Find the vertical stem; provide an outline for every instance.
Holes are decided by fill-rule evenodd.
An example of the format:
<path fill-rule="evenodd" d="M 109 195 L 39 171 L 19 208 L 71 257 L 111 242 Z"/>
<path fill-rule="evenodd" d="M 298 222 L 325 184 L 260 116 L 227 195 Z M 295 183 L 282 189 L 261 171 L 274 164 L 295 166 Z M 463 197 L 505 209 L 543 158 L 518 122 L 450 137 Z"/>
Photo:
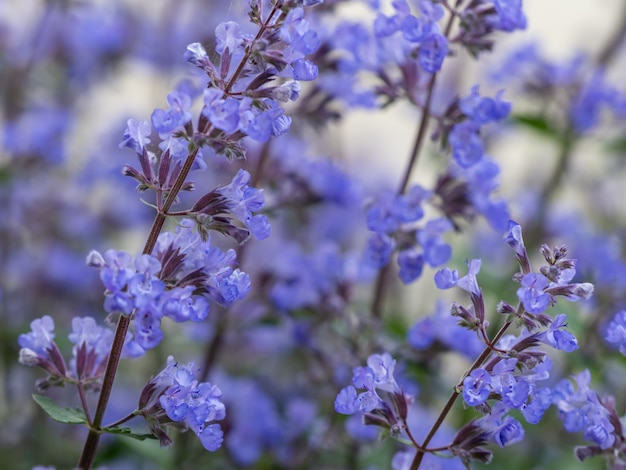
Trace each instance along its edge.
<path fill-rule="evenodd" d="M 451 410 L 459 395 L 458 388 L 462 385 L 465 378 L 474 370 L 480 367 L 490 355 L 492 350 L 489 344 L 478 357 L 467 372 L 463 376 L 451 394 L 435 422 L 421 445 L 417 450 L 417 452 L 410 466 L 410 470 L 418 470 L 424 456 L 424 451 L 440 427 Z M 512 323 L 510 320 L 504 323 L 491 342 L 491 344 L 496 344 L 509 328 Z"/>
<path fill-rule="evenodd" d="M 133 312 L 130 316 L 121 315 L 118 322 L 106 369 L 102 387 L 92 425 L 90 429 L 79 461 L 78 468 L 84 470 L 89 470 L 93 463 L 99 440 L 104 413 L 108 404 L 123 348 Z M 168 212 L 175 201 L 190 171 L 199 150 L 197 146 L 186 158 L 185 162 L 161 209 L 156 215 L 143 249 L 143 254 L 151 254 L 154 248 L 165 221 Z M 243 71 L 250 56 L 250 50 L 244 56 L 226 86 L 223 92 L 228 93 Z M 260 27 L 255 39 L 259 39 L 267 29 L 271 20 L 278 10 L 278 4 L 276 4 L 265 21 Z"/>
<path fill-rule="evenodd" d="M 408 186 L 412 172 L 417 163 L 424 141 L 429 122 L 430 114 L 430 109 L 435 87 L 436 80 L 438 73 L 433 73 L 429 80 L 421 118 L 416 135 L 402 179 L 396 194 L 403 194 L 406 190 Z M 379 271 L 375 284 L 374 295 L 372 303 L 372 314 L 374 318 L 379 319 L 382 317 L 383 304 L 387 293 L 389 273 L 389 264 Z M 452 27 L 455 16 L 456 16 L 452 10 L 444 31 L 444 36 L 448 37 Z"/>
<path fill-rule="evenodd" d="M 78 466 L 79 469 L 87 470 L 91 468 L 99 442 L 100 428 L 111 394 L 114 381 L 121 357 L 124 344 L 132 316 L 120 315 L 118 322 L 101 389 L 94 418 L 87 437 Z M 188 155 L 182 168 L 164 203 L 162 211 L 156 214 L 143 250 L 143 254 L 151 254 L 154 248 L 165 221 L 167 212 L 172 206 L 190 171 L 199 149 L 196 148 Z"/>

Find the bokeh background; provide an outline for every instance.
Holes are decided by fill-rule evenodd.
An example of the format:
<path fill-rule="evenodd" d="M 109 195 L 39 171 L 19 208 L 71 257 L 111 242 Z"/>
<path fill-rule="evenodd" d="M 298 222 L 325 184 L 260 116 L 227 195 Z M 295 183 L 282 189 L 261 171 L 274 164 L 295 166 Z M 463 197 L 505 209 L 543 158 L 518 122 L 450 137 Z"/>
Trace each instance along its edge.
<path fill-rule="evenodd" d="M 90 315 L 102 321 L 102 291 L 97 272 L 84 267 L 86 253 L 113 247 L 135 253 L 140 249 L 152 218 L 151 209 L 140 202 L 132 181 L 122 178 L 121 167 L 135 156 L 118 146 L 128 118 L 147 119 L 154 108 L 166 106 L 165 97 L 182 78 L 194 78 L 195 71 L 181 60 L 187 43 L 212 44 L 215 25 L 223 20 L 245 21 L 246 1 L 230 0 L 139 1 L 1 0 L 0 7 L 0 235 L 0 468 L 26 469 L 41 463 L 69 469 L 79 453 L 84 430 L 52 423 L 31 401 L 35 381 L 41 374 L 17 363 L 17 338 L 35 318 L 48 314 L 56 320 L 60 345 L 70 350 L 64 334 L 73 315 Z M 618 396 L 618 410 L 626 412 L 624 360 L 603 345 L 597 328 L 624 303 L 622 250 L 626 208 L 624 120 L 602 115 L 603 126 L 579 137 L 569 159 L 567 173 L 548 201 L 540 199 L 558 161 L 559 138 L 514 120 L 490 133 L 489 153 L 501 167 L 499 194 L 509 202 L 512 216 L 530 227 L 538 220 L 544 227 L 530 235 L 573 244 L 588 258 L 582 272 L 607 286 L 597 301 L 581 307 L 576 320 L 569 320 L 575 332 L 589 334 L 588 350 L 561 368 L 565 376 L 588 366 L 598 373 L 599 386 Z M 506 88 L 505 99 L 513 103 L 513 115 L 539 115 L 545 102 L 524 92 L 500 67 L 513 51 L 532 43 L 552 62 L 565 63 L 580 53 L 592 64 L 625 28 L 626 4 L 623 0 L 523 1 L 529 24 L 527 30 L 498 38 L 494 52 L 477 62 L 462 53 L 441 76 L 439 93 L 466 95 L 476 82 L 485 95 Z M 420 112 L 402 103 L 383 110 L 347 110 L 342 120 L 304 131 L 310 146 L 307 154 L 331 159 L 348 174 L 357 174 L 365 194 L 396 185 L 410 149 Z M 268 376 L 294 347 L 293 321 L 269 316 L 251 328 L 256 314 L 236 312 L 222 363 L 210 376 L 228 392 L 250 398 L 258 407 L 241 419 L 269 420 L 277 409 L 275 428 L 286 427 L 287 413 L 281 394 L 271 395 L 273 379 L 282 385 L 305 370 L 308 362 L 295 354 L 283 377 Z M 328 460 L 290 454 L 316 441 L 323 450 L 329 423 L 313 419 L 307 437 L 283 438 L 288 450 L 273 442 L 263 442 L 261 456 L 254 463 L 238 461 L 224 452 L 204 457 L 189 443 L 190 460 L 149 443 L 105 441 L 101 464 L 114 468 L 307 468 L 347 468 L 342 455 L 329 452 Z M 173 350 L 181 361 L 202 360 L 202 341 L 208 341 L 221 326 L 218 322 L 193 331 L 172 328 L 172 339 L 154 354 L 122 367 L 110 415 L 120 416 L 136 403 L 136 390 L 160 369 Z M 529 442 L 497 455 L 491 468 L 603 468 L 601 460 L 579 465 L 572 456 L 572 446 L 581 443 L 581 436 L 566 434 L 554 416 L 543 426 L 529 431 Z M 494 306 L 498 295 L 511 295 L 512 259 L 488 224 L 481 220 L 461 234 L 450 234 L 458 269 L 465 258 L 484 257 L 486 289 Z M 451 299 L 434 291 L 431 270 L 417 283 L 396 289 L 388 330 L 401 336 L 416 319 L 435 310 L 436 298 Z M 393 445 L 372 443 L 351 462 L 352 468 L 387 468 Z M 210 188 L 228 181 L 223 177 L 246 163 L 236 162 L 231 168 L 217 156 L 207 155 L 208 171 L 196 177 L 198 185 Z M 626 93 L 626 44 L 620 45 L 606 66 L 606 80 Z M 413 179 L 427 185 L 442 167 L 435 146 L 427 148 Z M 436 365 L 443 390 L 467 365 L 450 355 Z M 332 20 L 367 18 L 367 8 L 360 2 L 339 2 Z M 332 413 L 332 382 L 320 393 L 331 401 L 315 411 L 321 415 Z M 70 406 L 74 401 L 70 390 L 50 390 L 51 395 Z M 273 345 L 269 366 L 249 359 Z M 241 346 L 255 331 L 257 344 Z M 572 222 L 569 236 L 565 216 L 586 222 Z M 266 252 L 259 262 L 275 263 Z M 255 393 L 260 382 L 268 395 Z M 268 249 L 254 243 L 248 251 Z M 356 236 L 355 252 L 364 238 Z M 258 380 L 246 382 L 247 373 Z M 535 452 L 537 441 L 545 445 Z"/>

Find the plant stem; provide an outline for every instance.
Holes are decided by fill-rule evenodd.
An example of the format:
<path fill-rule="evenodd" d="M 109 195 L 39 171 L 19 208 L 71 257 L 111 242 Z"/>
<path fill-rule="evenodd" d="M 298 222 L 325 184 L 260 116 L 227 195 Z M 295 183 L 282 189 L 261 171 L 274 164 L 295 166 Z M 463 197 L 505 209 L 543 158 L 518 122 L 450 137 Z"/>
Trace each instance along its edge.
<path fill-rule="evenodd" d="M 478 368 L 482 365 L 492 352 L 492 348 L 488 345 L 477 358 L 455 387 L 435 422 L 421 445 L 418 449 L 410 468 L 410 470 L 418 470 L 424 456 L 424 451 L 436 433 L 451 410 L 459 395 L 459 387 L 462 386 L 464 379 L 474 370 Z M 489 344 L 496 344 L 512 324 L 511 320 L 505 322 Z"/>
<path fill-rule="evenodd" d="M 114 381 L 121 357 L 123 348 L 133 312 L 129 315 L 120 315 L 111 349 L 95 414 L 83 450 L 78 466 L 79 469 L 86 470 L 91 469 L 99 441 L 101 424 L 110 398 Z M 168 195 L 161 211 L 157 213 L 154 220 L 142 252 L 144 254 L 151 254 L 154 248 L 165 221 L 167 213 L 175 201 L 190 171 L 199 149 L 195 148 L 187 157 L 184 164 L 177 178 Z"/>
<path fill-rule="evenodd" d="M 404 193 L 408 186 L 413 169 L 416 165 L 423 146 L 430 116 L 430 108 L 435 87 L 436 80 L 438 73 L 432 74 L 428 83 L 425 101 L 423 107 L 422 114 L 415 138 L 402 179 L 397 191 L 399 195 Z M 389 264 L 383 268 L 379 272 L 375 283 L 374 296 L 372 303 L 372 314 L 374 318 L 380 319 L 382 315 L 383 304 L 387 293 L 389 273 Z M 444 31 L 444 36 L 448 38 L 456 15 L 452 10 Z"/>
<path fill-rule="evenodd" d="M 84 470 L 89 470 L 93 463 L 99 440 L 104 413 L 108 404 L 130 322 L 133 312 L 129 316 L 121 315 L 118 322 L 105 373 L 95 415 L 87 437 L 79 463 L 78 468 Z M 144 254 L 151 254 L 155 246 L 164 224 L 169 211 L 176 199 L 191 169 L 200 148 L 196 147 L 186 158 L 185 162 L 161 209 L 156 214 L 142 252 Z M 242 59 L 223 91 L 228 94 L 238 79 L 250 57 L 250 50 L 248 50 Z M 263 24 L 261 24 L 255 40 L 260 39 L 268 27 L 271 20 L 278 10 L 278 4 L 276 4 Z"/>

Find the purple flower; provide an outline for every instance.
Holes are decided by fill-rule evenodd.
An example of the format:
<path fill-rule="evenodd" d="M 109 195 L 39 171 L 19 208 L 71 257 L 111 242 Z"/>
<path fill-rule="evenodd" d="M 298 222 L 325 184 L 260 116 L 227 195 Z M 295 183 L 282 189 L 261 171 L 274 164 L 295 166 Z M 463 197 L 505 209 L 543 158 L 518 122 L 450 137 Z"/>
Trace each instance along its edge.
<path fill-rule="evenodd" d="M 44 357 L 48 357 L 48 350 L 54 342 L 54 320 L 48 315 L 44 315 L 44 316 L 31 322 L 31 332 L 24 334 L 20 334 L 18 338 L 18 343 L 21 348 L 29 349 L 36 354 Z"/>
<path fill-rule="evenodd" d="M 481 292 L 477 282 L 476 275 L 479 273 L 481 265 L 481 259 L 474 259 L 470 262 L 467 262 L 468 266 L 468 274 L 459 279 L 456 283 L 457 286 L 469 293 L 473 294 L 477 296 L 482 296 Z"/>
<path fill-rule="evenodd" d="M 462 394 L 465 401 L 469 406 L 475 406 L 480 405 L 486 402 L 491 392 L 491 377 L 487 371 L 483 369 L 475 369 L 463 380 L 463 390 Z"/>
<path fill-rule="evenodd" d="M 133 119 L 129 119 L 127 122 L 127 127 L 123 135 L 123 139 L 119 146 L 121 148 L 127 147 L 132 149 L 137 153 L 141 155 L 145 146 L 150 142 L 149 136 L 150 136 L 152 130 L 149 123 L 146 121 L 137 121 Z"/>
<path fill-rule="evenodd" d="M 477 124 L 483 125 L 492 122 L 500 121 L 507 117 L 511 108 L 511 104 L 500 99 L 504 91 L 499 91 L 495 98 L 485 97 L 480 97 L 479 92 L 479 85 L 472 86 L 470 95 L 460 101 L 459 105 L 464 114 Z"/>
<path fill-rule="evenodd" d="M 448 141 L 452 149 L 452 155 L 455 161 L 463 168 L 468 168 L 473 166 L 479 162 L 483 157 L 484 153 L 483 145 L 478 132 L 480 126 L 472 120 L 466 120 L 454 126 L 448 137 Z"/>
<path fill-rule="evenodd" d="M 441 69 L 444 60 L 448 53 L 448 42 L 445 36 L 444 36 L 439 33 L 434 33 L 428 37 L 425 41 L 421 43 L 418 53 L 418 63 L 424 70 L 430 73 L 435 73 Z"/>
<path fill-rule="evenodd" d="M 552 301 L 552 296 L 544 291 L 549 286 L 549 280 L 541 274 L 534 273 L 524 274 L 520 282 L 521 286 L 517 291 L 517 295 L 520 301 L 528 312 L 532 314 L 539 314 L 545 311 Z"/>
<path fill-rule="evenodd" d="M 434 276 L 434 280 L 437 287 L 439 289 L 445 290 L 453 287 L 457 285 L 458 279 L 458 270 L 452 270 L 449 268 L 445 268 L 436 272 Z"/>
<path fill-rule="evenodd" d="M 205 448 L 210 451 L 216 451 L 221 445 L 223 441 L 223 434 L 220 427 L 216 422 L 225 418 L 225 407 L 221 400 L 222 394 L 219 388 L 207 382 L 199 383 L 195 377 L 196 371 L 192 362 L 185 366 L 179 366 L 170 355 L 166 367 L 144 387 L 139 404 L 141 415 L 145 417 L 153 433 L 160 437 L 162 445 L 170 444 L 171 440 L 163 428 L 163 424 L 174 423 L 179 423 L 195 433 Z"/>
<path fill-rule="evenodd" d="M 374 268 L 382 268 L 388 264 L 396 244 L 393 239 L 384 233 L 373 233 L 368 240 L 366 248 L 364 252 L 364 260 L 366 264 Z"/>
<path fill-rule="evenodd" d="M 316 79 L 318 75 L 318 67 L 313 63 L 307 59 L 303 58 L 295 60 L 292 64 L 293 73 L 293 77 L 295 80 L 306 81 L 311 81 Z"/>
<path fill-rule="evenodd" d="M 341 414 L 350 415 L 356 413 L 359 409 L 357 398 L 357 392 L 354 386 L 350 385 L 340 391 L 336 397 L 334 405 L 335 411 Z"/>
<path fill-rule="evenodd" d="M 511 32 L 517 29 L 525 29 L 527 24 L 526 18 L 522 10 L 522 0 L 493 0 L 494 5 L 497 13 L 497 18 L 493 22 L 493 27 L 500 30 Z"/>
<path fill-rule="evenodd" d="M 379 38 L 391 36 L 400 29 L 400 23 L 398 15 L 396 15 L 389 17 L 381 13 L 378 13 L 374 21 L 374 34 Z"/>
<path fill-rule="evenodd" d="M 626 311 L 622 310 L 615 314 L 608 326 L 605 333 L 604 337 L 607 342 L 618 347 L 620 352 L 626 356 Z"/>
<path fill-rule="evenodd" d="M 423 270 L 424 262 L 424 258 L 423 254 L 414 249 L 406 249 L 408 250 L 403 250 L 398 253 L 397 261 L 400 269 L 399 272 L 399 276 L 403 283 L 408 284 L 419 278 Z"/>
<path fill-rule="evenodd" d="M 520 408 L 523 415 L 527 422 L 531 424 L 537 424 L 541 419 L 544 413 L 552 404 L 552 391 L 547 387 L 536 389 L 532 392 L 531 392 L 529 401 Z"/>
<path fill-rule="evenodd" d="M 243 35 L 240 27 L 238 23 L 231 21 L 227 22 L 223 22 L 218 25 L 215 30 L 215 35 L 217 43 L 215 49 L 221 56 L 227 48 L 229 52 L 232 56 L 237 52 L 243 52 Z"/>
<path fill-rule="evenodd" d="M 423 18 L 420 18 L 410 15 L 404 18 L 400 26 L 403 36 L 408 41 L 414 43 L 422 43 L 433 35 L 438 32 L 438 26 L 434 23 Z"/>
<path fill-rule="evenodd" d="M 567 318 L 565 314 L 561 314 L 556 316 L 556 317 L 551 324 L 548 330 L 541 334 L 538 338 L 541 341 L 548 344 L 556 349 L 571 352 L 579 348 L 576 337 L 571 333 L 565 330 L 567 326 L 566 319 Z"/>
<path fill-rule="evenodd" d="M 207 88 L 204 93 L 204 106 L 202 112 L 214 126 L 228 134 L 235 132 L 238 128 L 240 123 L 240 103 L 236 98 L 228 97 L 222 100 L 223 92 L 215 88 Z"/>
<path fill-rule="evenodd" d="M 167 97 L 167 101 L 170 106 L 169 110 L 155 109 L 151 117 L 152 127 L 161 135 L 166 135 L 171 133 L 175 130 L 180 129 L 191 120 L 192 116 L 188 110 L 191 106 L 191 98 L 187 95 L 176 90 L 169 93 Z"/>
<path fill-rule="evenodd" d="M 490 414 L 481 418 L 476 421 L 476 425 L 480 427 L 485 431 L 487 439 L 492 442 L 497 443 L 501 448 L 521 441 L 524 437 L 524 430 L 520 423 L 514 418 L 505 414 L 510 410 L 505 405 L 500 402 L 496 402 Z"/>

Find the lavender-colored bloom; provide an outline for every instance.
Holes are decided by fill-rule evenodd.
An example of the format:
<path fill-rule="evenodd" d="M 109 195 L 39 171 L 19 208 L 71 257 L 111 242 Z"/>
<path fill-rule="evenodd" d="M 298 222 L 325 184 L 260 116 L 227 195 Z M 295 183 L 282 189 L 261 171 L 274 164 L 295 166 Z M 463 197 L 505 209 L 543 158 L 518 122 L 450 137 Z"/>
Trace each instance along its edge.
<path fill-rule="evenodd" d="M 149 309 L 143 309 L 134 314 L 133 319 L 135 338 L 136 343 L 145 350 L 151 349 L 157 346 L 163 339 L 163 333 L 160 327 L 161 321 L 161 313 L 151 308 Z"/>
<path fill-rule="evenodd" d="M 438 26 L 434 23 L 423 18 L 420 18 L 410 15 L 404 18 L 400 26 L 403 36 L 408 41 L 414 43 L 422 43 L 439 31 Z"/>
<path fill-rule="evenodd" d="M 309 23 L 304 18 L 304 10 L 301 8 L 293 8 L 287 15 L 279 31 L 280 38 L 288 44 L 294 49 L 304 55 L 310 54 L 316 51 L 320 45 L 320 41 L 317 34 L 314 30 L 309 29 Z"/>
<path fill-rule="evenodd" d="M 127 122 L 127 127 L 123 135 L 123 141 L 118 145 L 122 148 L 127 147 L 132 149 L 137 153 L 141 155 L 145 146 L 150 142 L 149 136 L 150 136 L 152 130 L 149 123 L 146 121 L 137 121 L 133 119 L 129 119 Z"/>
<path fill-rule="evenodd" d="M 341 414 L 350 415 L 356 413 L 359 409 L 357 398 L 357 392 L 354 386 L 350 385 L 340 391 L 336 397 L 334 405 L 335 411 Z"/>
<path fill-rule="evenodd" d="M 418 231 L 416 236 L 418 241 L 424 252 L 424 260 L 430 265 L 434 267 L 439 266 L 445 263 L 450 259 L 452 252 L 451 246 L 444 242 L 441 235 L 446 232 L 452 230 L 453 226 L 447 218 L 441 218 L 428 221 L 423 229 Z"/>
<path fill-rule="evenodd" d="M 505 242 L 512 248 L 516 254 L 518 258 L 526 258 L 527 254 L 522 235 L 522 230 L 520 225 L 512 220 L 509 220 L 507 232 L 505 233 L 504 238 Z"/>
<path fill-rule="evenodd" d="M 219 291 L 222 301 L 219 303 L 226 307 L 235 301 L 243 298 L 248 292 L 250 290 L 251 284 L 249 275 L 236 268 L 230 275 L 223 277 L 219 282 Z"/>
<path fill-rule="evenodd" d="M 447 55 L 449 50 L 447 38 L 439 33 L 434 33 L 428 37 L 425 41 L 421 43 L 418 53 L 418 62 L 422 69 L 430 73 L 436 73 L 441 69 L 443 62 Z"/>
<path fill-rule="evenodd" d="M 591 417 L 591 421 L 584 432 L 584 438 L 588 441 L 594 442 L 597 445 L 602 449 L 608 449 L 612 447 L 616 441 L 615 428 L 606 415 L 595 414 Z"/>
<path fill-rule="evenodd" d="M 230 97 L 223 98 L 223 92 L 215 88 L 209 88 L 205 90 L 203 98 L 204 106 L 202 112 L 214 126 L 228 134 L 235 132 L 239 128 L 240 122 L 240 103 L 237 99 Z"/>
<path fill-rule="evenodd" d="M 94 319 L 90 317 L 80 318 L 77 317 L 72 319 L 72 331 L 67 338 L 75 345 L 73 348 L 73 358 L 71 362 L 71 366 L 78 379 L 83 380 L 99 379 L 103 376 L 113 340 L 113 331 L 108 328 L 99 326 Z M 77 367 L 81 367 L 80 371 Z"/>
<path fill-rule="evenodd" d="M 507 102 L 502 101 L 501 98 L 503 91 L 498 92 L 495 98 L 483 97 L 479 96 L 479 85 L 472 86 L 470 95 L 464 99 L 460 100 L 459 105 L 464 114 L 477 124 L 483 125 L 492 122 L 500 121 L 507 117 L 511 108 L 511 104 Z"/>
<path fill-rule="evenodd" d="M 32 351 L 36 354 L 45 357 L 49 356 L 47 350 L 51 347 L 54 341 L 54 320 L 48 315 L 44 315 L 43 317 L 33 320 L 30 325 L 31 327 L 31 332 L 24 334 L 20 334 L 18 338 L 18 343 L 21 347 Z"/>
<path fill-rule="evenodd" d="M 188 45 L 184 54 L 183 57 L 185 61 L 205 70 L 213 70 L 213 66 L 204 47 L 199 43 L 196 42 Z"/>
<path fill-rule="evenodd" d="M 160 309 L 163 316 L 167 316 L 175 321 L 180 322 L 189 321 L 198 322 L 206 319 L 210 310 L 210 306 L 208 300 L 203 296 L 194 294 L 195 287 L 190 285 L 183 288 L 179 287 L 170 290 L 165 293 L 160 300 Z"/>
<path fill-rule="evenodd" d="M 400 26 L 400 19 L 398 15 L 396 15 L 389 17 L 381 13 L 378 13 L 374 21 L 374 33 L 378 38 L 387 37 L 392 35 L 399 30 Z"/>
<path fill-rule="evenodd" d="M 257 189 L 249 185 L 250 179 L 250 174 L 246 171 L 240 169 L 233 179 L 231 183 L 217 190 L 217 193 L 225 198 L 225 203 L 230 211 L 249 228 L 252 223 L 254 227 L 253 235 L 257 235 L 262 237 L 269 234 L 269 222 L 265 219 L 253 218 L 252 213 L 260 211 L 264 206 L 265 202 L 262 190 Z"/>
<path fill-rule="evenodd" d="M 565 379 L 559 382 L 553 389 L 553 403 L 559 411 L 559 416 L 563 422 L 565 429 L 569 432 L 578 432 L 583 431 L 585 439 L 595 442 L 602 449 L 609 449 L 615 443 L 615 429 L 608 418 L 611 413 L 602 404 L 597 395 L 589 386 L 591 378 L 590 371 L 586 370 L 573 377 L 578 386 L 576 391 L 570 381 Z"/>
<path fill-rule="evenodd" d="M 399 276 L 403 283 L 408 284 L 420 277 L 423 270 L 424 262 L 424 258 L 423 254 L 414 249 L 406 249 L 408 250 L 403 250 L 398 253 L 397 261 L 400 269 L 399 272 Z"/>
<path fill-rule="evenodd" d="M 508 358 L 500 361 L 495 365 L 492 371 L 492 387 L 495 392 L 501 395 L 503 403 L 510 408 L 520 408 L 527 400 L 531 389 L 528 381 L 518 378 L 515 373 L 515 367 L 517 363 L 517 359 L 513 358 Z"/>
<path fill-rule="evenodd" d="M 523 276 L 520 282 L 521 286 L 517 291 L 517 295 L 520 301 L 528 312 L 532 314 L 538 314 L 543 313 L 550 304 L 552 300 L 552 296 L 544 291 L 549 286 L 549 280 L 541 274 L 534 273 L 530 273 Z"/>
<path fill-rule="evenodd" d="M 457 286 L 469 293 L 479 296 L 481 296 L 481 292 L 477 282 L 476 275 L 479 273 L 481 265 L 481 259 L 474 259 L 470 261 L 472 262 L 467 262 L 468 266 L 468 274 L 459 279 L 456 283 Z"/>
<path fill-rule="evenodd" d="M 243 52 L 243 35 L 240 27 L 238 23 L 231 21 L 223 22 L 218 25 L 215 30 L 216 44 L 215 51 L 222 55 L 227 49 L 232 56 L 237 52 Z"/>
<path fill-rule="evenodd" d="M 455 161 L 463 168 L 468 168 L 473 166 L 479 162 L 483 157 L 484 153 L 483 145 L 478 132 L 480 126 L 472 120 L 466 120 L 453 127 L 448 137 L 448 141 L 452 149 L 452 155 Z"/>
<path fill-rule="evenodd" d="M 522 0 L 493 0 L 494 5 L 497 13 L 497 18 L 493 22 L 493 27 L 500 30 L 511 32 L 517 29 L 525 29 L 527 24 L 526 18 L 522 10 Z"/>
<path fill-rule="evenodd" d="M 418 6 L 422 16 L 433 22 L 439 21 L 443 17 L 444 13 L 444 7 L 439 3 L 435 3 L 430 0 L 423 0 L 419 2 Z"/>
<path fill-rule="evenodd" d="M 457 318 L 451 315 L 450 308 L 441 302 L 438 302 L 434 313 L 416 322 L 409 330 L 407 334 L 407 341 L 414 349 L 423 350 L 429 348 L 436 340 L 450 350 L 458 352 L 473 360 L 480 354 L 484 348 L 484 344 L 480 341 L 475 333 L 459 325 Z"/>
<path fill-rule="evenodd" d="M 552 404 L 552 391 L 547 387 L 536 389 L 530 394 L 530 400 L 520 408 L 523 415 L 527 422 L 531 424 L 537 424 L 542 418 L 544 413 Z"/>
<path fill-rule="evenodd" d="M 358 412 L 365 413 L 367 418 L 369 412 L 380 409 L 389 410 L 389 415 L 381 419 L 385 420 L 385 426 L 392 427 L 396 422 L 406 420 L 407 406 L 407 397 L 400 389 L 393 375 L 396 362 L 389 354 L 385 353 L 381 355 L 377 354 L 369 356 L 366 367 L 356 367 L 353 371 L 353 386 L 348 386 L 340 391 L 335 401 L 335 410 L 343 414 L 352 414 Z M 383 422 L 377 418 L 376 423 L 382 426 Z M 356 389 L 365 389 L 365 391 L 358 394 Z"/>
<path fill-rule="evenodd" d="M 571 352 L 579 348 L 576 337 L 571 332 L 564 330 L 567 326 L 566 320 L 567 318 L 565 314 L 559 314 L 552 322 L 548 330 L 541 334 L 538 338 L 541 341 L 548 344 L 556 349 Z"/>
<path fill-rule="evenodd" d="M 293 73 L 293 77 L 295 80 L 306 81 L 311 81 L 316 79 L 318 75 L 318 67 L 313 63 L 307 59 L 303 58 L 295 60 L 292 64 Z"/>
<path fill-rule="evenodd" d="M 438 289 L 446 290 L 453 287 L 457 285 L 458 279 L 458 270 L 452 270 L 449 268 L 443 268 L 435 273 L 434 278 L 435 283 Z"/>
<path fill-rule="evenodd" d="M 364 260 L 366 264 L 374 268 L 382 268 L 388 264 L 396 244 L 393 239 L 384 233 L 373 233 L 368 240 L 366 248 L 364 252 Z"/>
<path fill-rule="evenodd" d="M 510 410 L 505 405 L 500 402 L 496 402 L 492 410 L 490 415 L 485 416 L 476 421 L 476 425 L 482 428 L 487 434 L 486 438 L 502 447 L 508 446 L 523 440 L 524 436 L 524 430 L 520 423 L 514 418 L 505 414 Z"/>
<path fill-rule="evenodd" d="M 610 344 L 619 348 L 620 353 L 626 355 L 626 311 L 622 310 L 615 314 L 608 326 L 604 335 L 605 340 Z"/>
<path fill-rule="evenodd" d="M 151 117 L 152 126 L 158 133 L 164 136 L 171 133 L 176 130 L 181 128 L 192 119 L 192 115 L 188 110 L 191 106 L 191 98 L 187 95 L 176 90 L 169 93 L 167 97 L 167 101 L 170 106 L 169 110 L 155 109 Z"/>
<path fill-rule="evenodd" d="M 488 372 L 483 369 L 475 369 L 463 380 L 463 390 L 462 394 L 465 401 L 469 406 L 476 406 L 484 403 L 488 398 L 491 392 L 491 378 Z"/>
<path fill-rule="evenodd" d="M 164 435 L 163 425 L 173 422 L 182 424 L 194 432 L 208 451 L 215 451 L 220 447 L 223 441 L 223 434 L 220 427 L 216 422 L 225 418 L 225 407 L 221 400 L 222 394 L 219 388 L 207 382 L 199 383 L 195 377 L 196 371 L 192 362 L 185 366 L 180 366 L 170 355 L 166 367 L 144 387 L 140 401 L 140 412 L 147 420 L 153 432 L 158 435 Z M 168 444 L 171 440 L 165 435 L 162 443 Z"/>

